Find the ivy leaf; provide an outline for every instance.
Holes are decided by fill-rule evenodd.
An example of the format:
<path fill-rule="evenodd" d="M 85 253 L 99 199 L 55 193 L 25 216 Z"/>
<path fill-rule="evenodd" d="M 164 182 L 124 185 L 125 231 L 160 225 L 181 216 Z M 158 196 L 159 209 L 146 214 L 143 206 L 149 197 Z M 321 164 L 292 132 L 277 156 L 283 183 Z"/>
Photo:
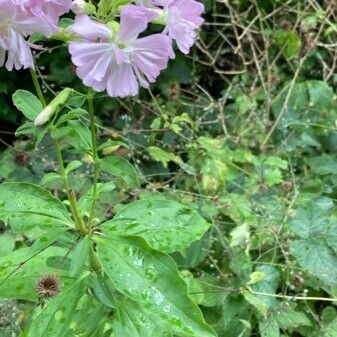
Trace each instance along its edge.
<path fill-rule="evenodd" d="M 64 289 L 61 292 L 58 296 L 50 300 L 42 310 L 41 308 L 34 318 L 32 323 L 24 337 L 42 337 L 46 336 L 51 337 L 64 337 L 68 332 L 79 301 L 84 294 L 85 293 L 86 285 L 85 279 L 80 279 Z"/>
<path fill-rule="evenodd" d="M 109 234 L 124 236 L 132 235 L 133 236 L 139 236 L 145 239 L 151 247 L 168 253 L 181 250 L 188 247 L 192 243 L 201 238 L 205 231 L 209 228 L 210 224 L 195 210 L 186 206 L 170 200 L 148 199 L 144 199 L 131 203 L 119 210 L 113 219 L 102 224 L 101 227 Z"/>
<path fill-rule="evenodd" d="M 173 329 L 176 333 L 181 334 L 198 337 L 211 337 L 215 336 L 214 332 L 204 321 L 200 310 L 187 295 L 187 288 L 185 283 L 179 276 L 175 263 L 168 255 L 151 249 L 142 239 L 134 237 L 123 237 L 112 238 L 107 237 L 103 238 L 96 238 L 98 256 L 106 273 L 116 286 L 117 290 L 131 299 L 139 303 L 146 309 L 157 315 Z"/>
<path fill-rule="evenodd" d="M 159 336 L 164 337 L 169 337 L 173 335 L 168 331 L 167 327 L 157 316 L 152 313 L 148 311 L 143 307 L 137 303 L 127 298 L 123 298 L 123 299 L 117 302 L 117 311 L 114 317 L 113 324 L 113 335 L 116 337 L 123 337 L 127 336 L 138 337 L 155 337 Z"/>
<path fill-rule="evenodd" d="M 5 220 L 3 221 L 9 220 L 14 230 L 19 232 L 28 231 L 36 226 L 45 229 L 54 228 L 60 226 L 71 226 L 73 223 L 67 210 L 64 204 L 53 196 L 47 191 L 34 184 L 17 182 L 13 182 L 9 183 L 0 184 L 0 219 Z"/>
<path fill-rule="evenodd" d="M 116 156 L 110 156 L 104 158 L 100 160 L 100 168 L 104 171 L 114 176 L 120 177 L 129 187 L 135 188 L 139 187 L 139 183 L 138 176 L 137 172 L 135 168 L 129 161 L 124 158 Z"/>
<path fill-rule="evenodd" d="M 43 107 L 39 99 L 34 95 L 30 92 L 25 90 L 17 90 L 13 95 L 13 102 L 17 109 L 22 112 L 27 119 L 31 121 L 34 121 L 37 116 L 43 109 Z"/>

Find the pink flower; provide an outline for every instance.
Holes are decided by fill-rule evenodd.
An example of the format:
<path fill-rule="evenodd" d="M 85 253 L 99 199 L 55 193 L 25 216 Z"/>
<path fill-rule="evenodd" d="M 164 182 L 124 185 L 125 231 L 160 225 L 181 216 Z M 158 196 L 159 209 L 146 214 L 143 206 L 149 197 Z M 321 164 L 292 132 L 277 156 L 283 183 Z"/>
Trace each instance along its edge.
<path fill-rule="evenodd" d="M 66 2 L 69 6 L 68 0 L 47 0 L 43 1 L 37 0 L 0 0 L 0 67 L 5 64 L 6 68 L 10 71 L 14 69 L 29 68 L 34 68 L 34 64 L 31 49 L 32 45 L 25 41 L 27 37 L 37 32 L 41 33 L 48 37 L 57 31 L 57 23 L 60 15 L 67 11 Z"/>
<path fill-rule="evenodd" d="M 201 15 L 204 11 L 204 5 L 196 0 L 135 0 L 136 3 L 153 11 L 157 10 L 158 16 L 164 16 L 166 23 L 166 27 L 163 33 L 167 33 L 172 39 L 176 40 L 177 45 L 181 52 L 188 54 L 196 39 L 197 35 L 196 31 L 204 21 Z M 160 15 L 158 10 L 162 9 L 162 13 Z"/>
<path fill-rule="evenodd" d="M 85 15 L 77 16 L 70 30 L 79 36 L 79 40 L 71 43 L 69 48 L 73 63 L 77 66 L 77 74 L 82 80 L 84 84 L 100 92 L 106 90 L 111 97 L 123 97 L 137 94 L 139 85 L 147 88 L 150 82 L 154 82 L 158 76 L 161 70 L 166 68 L 170 55 L 172 55 L 171 39 L 162 34 L 156 34 L 141 38 L 137 36 L 146 28 L 147 20 L 137 20 L 132 18 L 139 17 L 139 12 L 134 12 L 135 17 L 131 16 L 126 20 L 123 15 L 121 18 L 119 35 L 115 34 L 106 26 L 91 19 Z"/>
<path fill-rule="evenodd" d="M 27 15 L 32 15 L 38 18 L 43 24 L 40 28 L 39 32 L 43 34 L 47 37 L 49 37 L 58 31 L 58 23 L 60 16 L 68 12 L 72 5 L 72 0 L 12 0 L 12 2 L 18 6 L 20 6 L 22 10 L 26 11 Z"/>

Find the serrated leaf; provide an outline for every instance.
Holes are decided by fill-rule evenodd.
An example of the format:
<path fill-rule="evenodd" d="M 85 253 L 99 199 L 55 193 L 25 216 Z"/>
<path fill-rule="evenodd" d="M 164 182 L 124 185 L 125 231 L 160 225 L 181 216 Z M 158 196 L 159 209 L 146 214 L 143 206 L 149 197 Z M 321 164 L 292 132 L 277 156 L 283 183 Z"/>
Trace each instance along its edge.
<path fill-rule="evenodd" d="M 168 200 L 150 199 L 144 199 L 131 203 L 119 210 L 113 219 L 102 224 L 101 227 L 107 233 L 114 235 L 128 236 L 126 235 L 139 236 L 145 239 L 152 248 L 168 252 L 178 251 L 188 247 L 195 241 L 201 238 L 210 225 L 205 219 L 201 217 L 197 211 L 191 208 L 173 201 Z"/>
<path fill-rule="evenodd" d="M 105 157 L 100 160 L 99 163 L 101 170 L 102 170 L 114 176 L 120 177 L 129 187 L 137 188 L 139 185 L 138 175 L 136 170 L 134 166 L 130 162 L 124 158 L 116 156 L 108 156 L 110 157 Z"/>
<path fill-rule="evenodd" d="M 115 238 L 106 237 L 96 239 L 98 256 L 106 273 L 114 283 L 118 291 L 139 303 L 146 309 L 157 315 L 173 329 L 176 333 L 181 334 L 198 337 L 211 337 L 215 336 L 214 331 L 204 322 L 201 312 L 195 304 L 188 298 L 186 285 L 179 276 L 175 263 L 168 255 L 161 253 L 150 248 L 142 239 L 133 237 Z"/>
<path fill-rule="evenodd" d="M 310 273 L 329 285 L 335 285 L 337 282 L 337 258 L 332 249 L 331 250 L 323 240 L 323 242 L 319 239 L 314 239 L 306 240 L 295 240 L 290 243 L 290 250 L 291 254 L 295 257 L 300 266 L 305 269 Z"/>
<path fill-rule="evenodd" d="M 270 294 L 275 294 L 279 284 L 280 280 L 280 275 L 279 271 L 275 268 L 271 266 L 267 265 L 260 265 L 255 269 L 255 273 L 263 273 L 264 277 L 259 281 L 253 284 L 251 287 L 252 290 L 257 292 L 257 294 L 248 291 L 243 293 L 247 301 L 259 310 L 261 314 L 265 316 L 270 308 L 276 307 L 278 301 L 273 297 L 267 295 Z"/>
<path fill-rule="evenodd" d="M 48 191 L 43 189 L 36 185 L 28 183 L 12 182 L 10 183 L 4 183 L 0 185 L 0 219 L 6 221 L 7 219 L 16 231 L 26 231 L 36 226 L 45 229 L 54 228 L 60 226 L 72 226 L 73 223 L 65 206 L 62 202 L 52 196 Z"/>
<path fill-rule="evenodd" d="M 288 227 L 302 239 L 294 240 L 290 243 L 290 252 L 296 259 L 301 267 L 305 269 L 310 273 L 329 285 L 333 285 L 337 283 L 337 263 L 336 224 L 330 218 L 334 205 L 331 199 L 327 198 L 319 198 L 311 201 L 299 208 L 290 223 Z"/>
<path fill-rule="evenodd" d="M 17 90 L 13 95 L 13 102 L 17 109 L 23 113 L 25 117 L 31 121 L 34 121 L 37 116 L 43 109 L 43 107 L 39 99 L 34 95 L 30 92 L 25 90 Z"/>

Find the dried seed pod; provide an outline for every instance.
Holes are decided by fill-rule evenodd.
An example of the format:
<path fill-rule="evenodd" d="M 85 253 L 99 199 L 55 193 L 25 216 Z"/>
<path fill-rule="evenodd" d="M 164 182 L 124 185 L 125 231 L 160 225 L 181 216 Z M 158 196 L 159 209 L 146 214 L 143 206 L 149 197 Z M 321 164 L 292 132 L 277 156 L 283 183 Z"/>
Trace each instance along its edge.
<path fill-rule="evenodd" d="M 56 296 L 59 292 L 60 284 L 59 280 L 56 276 L 52 275 L 45 275 L 38 280 L 37 287 L 37 292 L 41 299 L 42 298 L 48 298 Z"/>

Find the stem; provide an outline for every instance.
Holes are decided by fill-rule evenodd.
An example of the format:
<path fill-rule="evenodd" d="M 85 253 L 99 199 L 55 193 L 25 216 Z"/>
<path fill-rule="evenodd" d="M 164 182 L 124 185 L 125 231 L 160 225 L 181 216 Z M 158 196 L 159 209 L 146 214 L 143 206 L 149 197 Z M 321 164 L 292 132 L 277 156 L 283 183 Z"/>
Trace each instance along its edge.
<path fill-rule="evenodd" d="M 37 75 L 34 69 L 30 68 L 30 72 L 33 83 L 37 94 L 40 101 L 43 106 L 44 107 L 48 106 L 47 105 L 39 83 Z"/>
<path fill-rule="evenodd" d="M 93 102 L 95 91 L 91 89 L 89 89 L 87 97 L 88 103 L 88 108 L 90 120 L 90 126 L 92 141 L 92 155 L 94 164 L 93 181 L 92 204 L 90 214 L 89 223 L 91 223 L 94 217 L 95 210 L 97 199 L 97 187 L 99 175 L 99 160 L 97 148 L 97 140 L 96 127 Z"/>
<path fill-rule="evenodd" d="M 102 269 L 102 266 L 98 258 L 94 249 L 94 244 L 95 243 L 91 242 L 89 253 L 90 263 L 94 271 L 98 272 L 99 271 Z"/>
<path fill-rule="evenodd" d="M 313 301 L 320 301 L 333 302 L 337 302 L 337 298 L 317 297 L 296 296 L 285 295 L 277 294 L 266 293 L 252 290 L 253 289 L 249 289 L 250 293 L 257 295 L 260 295 L 270 297 L 278 298 L 283 299 L 294 300 Z"/>
<path fill-rule="evenodd" d="M 72 213 L 75 220 L 76 225 L 81 235 L 86 235 L 87 233 L 86 227 L 82 218 L 79 211 L 76 198 L 74 191 L 71 190 L 68 178 L 66 173 L 62 156 L 62 153 L 61 148 L 59 142 L 55 138 L 54 143 L 54 145 L 58 163 L 60 169 L 60 173 L 63 180 L 64 184 L 70 204 Z"/>
<path fill-rule="evenodd" d="M 75 220 L 76 226 L 81 235 L 87 235 L 87 230 L 82 217 L 81 216 L 78 207 L 76 197 L 73 191 L 71 191 L 70 185 L 68 179 L 65 169 L 62 154 L 61 148 L 58 140 L 54 140 L 54 146 L 58 164 L 60 169 L 60 173 L 63 180 L 64 184 L 70 204 L 72 213 Z M 32 69 L 30 69 L 30 72 L 33 83 L 40 101 L 44 108 L 47 106 L 46 101 L 42 92 L 38 79 L 36 72 Z"/>

